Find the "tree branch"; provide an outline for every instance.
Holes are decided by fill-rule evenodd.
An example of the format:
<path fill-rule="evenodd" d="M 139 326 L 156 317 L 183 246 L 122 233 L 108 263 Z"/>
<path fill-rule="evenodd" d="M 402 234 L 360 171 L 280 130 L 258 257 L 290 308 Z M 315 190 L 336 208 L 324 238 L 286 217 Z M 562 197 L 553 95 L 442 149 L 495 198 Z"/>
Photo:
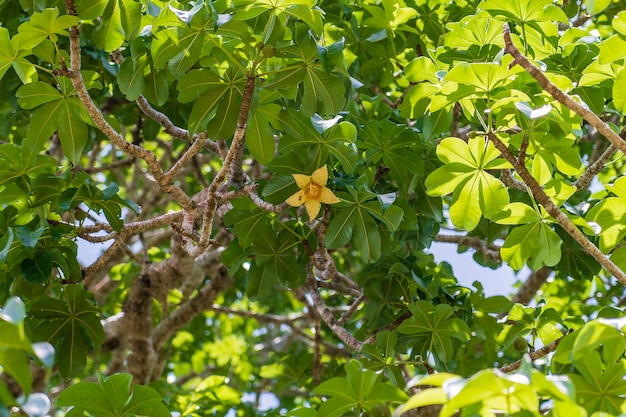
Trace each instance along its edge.
<path fill-rule="evenodd" d="M 163 180 L 163 172 L 157 160 L 155 154 L 140 146 L 130 143 L 105 120 L 100 110 L 91 98 L 85 85 L 81 73 L 81 58 L 80 35 L 78 26 L 72 26 L 70 29 L 70 53 L 71 69 L 68 74 L 76 93 L 85 109 L 98 129 L 108 137 L 114 145 L 127 154 L 134 157 L 144 160 L 148 166 L 154 179 L 164 191 L 172 196 L 176 202 L 186 209 L 193 209 L 195 205 L 187 195 L 177 186 L 172 183 Z M 67 14 L 77 16 L 75 0 L 65 0 Z"/>
<path fill-rule="evenodd" d="M 328 307 L 321 298 L 318 290 L 316 281 L 313 274 L 311 265 L 309 265 L 307 273 L 307 281 L 306 285 L 313 300 L 313 303 L 317 311 L 321 318 L 325 323 L 333 332 L 337 336 L 347 345 L 356 351 L 360 352 L 364 343 L 357 339 L 341 325 L 337 321 Z"/>
<path fill-rule="evenodd" d="M 564 338 L 566 336 L 563 336 L 535 351 L 528 354 L 530 357 L 531 361 L 534 361 L 549 354 L 550 353 L 555 351 L 560 343 Z M 505 373 L 511 372 L 516 370 L 520 367 L 524 360 L 522 359 L 507 365 L 500 367 L 499 370 Z"/>
<path fill-rule="evenodd" d="M 568 233 L 593 257 L 614 276 L 621 284 L 626 286 L 626 274 L 595 246 L 570 220 L 555 204 L 526 168 L 524 164 L 520 164 L 518 160 L 511 152 L 497 137 L 493 132 L 489 132 L 488 137 L 506 160 L 513 166 L 518 174 L 529 188 L 533 196 L 562 227 Z"/>
<path fill-rule="evenodd" d="M 434 239 L 439 242 L 452 243 L 460 245 L 468 246 L 478 251 L 482 252 L 487 260 L 497 263 L 502 263 L 502 259 L 500 253 L 500 247 L 493 245 L 487 245 L 483 240 L 476 237 L 469 236 L 449 235 L 443 235 L 439 234 Z"/>
<path fill-rule="evenodd" d="M 539 68 L 530 62 L 514 45 L 511 39 L 511 34 L 508 24 L 504 24 L 503 30 L 505 45 L 505 51 L 513 56 L 514 60 L 511 65 L 518 64 L 528 72 L 539 84 L 548 93 L 556 100 L 582 117 L 594 127 L 597 131 L 608 139 L 617 149 L 626 155 L 626 142 L 617 134 L 607 124 L 588 108 L 578 103 L 570 96 L 561 90 L 548 79 Z"/>
<path fill-rule="evenodd" d="M 202 228 L 199 241 L 195 247 L 192 241 L 188 240 L 184 242 L 186 251 L 191 254 L 196 256 L 204 252 L 208 247 L 214 218 L 219 198 L 217 194 L 231 168 L 232 164 L 236 161 L 239 150 L 244 146 L 248 117 L 255 85 L 256 76 L 250 75 L 246 83 L 244 91 L 236 128 L 231 145 L 224 159 L 222 166 L 207 189 L 207 195 L 206 206 L 203 217 Z M 193 230 L 193 223 L 190 216 L 183 224 L 183 226 Z M 193 219 L 195 222 L 195 215 Z"/>

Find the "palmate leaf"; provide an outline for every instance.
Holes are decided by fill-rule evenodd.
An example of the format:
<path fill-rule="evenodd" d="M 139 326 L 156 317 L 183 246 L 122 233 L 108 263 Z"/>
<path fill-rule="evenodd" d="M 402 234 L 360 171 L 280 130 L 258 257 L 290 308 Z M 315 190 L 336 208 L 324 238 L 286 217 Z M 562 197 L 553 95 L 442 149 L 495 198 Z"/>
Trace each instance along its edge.
<path fill-rule="evenodd" d="M 367 123 L 363 131 L 366 143 L 361 146 L 367 150 L 367 159 L 373 163 L 378 163 L 382 159 L 383 164 L 390 169 L 390 175 L 397 181 L 405 181 L 405 174 L 421 174 L 424 169 L 424 159 L 421 154 L 417 151 L 422 145 L 422 141 L 416 133 L 405 127 L 388 121 L 379 122 L 373 121 Z"/>
<path fill-rule="evenodd" d="M 485 0 L 479 4 L 479 8 L 488 11 L 492 16 L 501 17 L 521 22 L 554 21 L 568 23 L 567 17 L 563 11 L 549 0 Z"/>
<path fill-rule="evenodd" d="M 138 385 L 131 385 L 132 379 L 131 374 L 115 374 L 108 377 L 98 374 L 99 384 L 91 382 L 80 382 L 72 385 L 62 391 L 57 400 L 57 404 L 61 406 L 74 407 L 67 415 L 73 412 L 80 416 L 86 413 L 93 416 L 116 417 L 128 416 L 167 417 L 171 415 L 162 402 L 162 398 L 154 389 Z"/>
<path fill-rule="evenodd" d="M 601 201 L 590 209 L 585 218 L 588 222 L 594 222 L 600 226 L 600 248 L 604 253 L 608 253 L 612 249 L 626 236 L 626 200 L 619 197 L 609 197 Z"/>
<path fill-rule="evenodd" d="M 509 233 L 501 250 L 501 255 L 504 261 L 508 263 L 513 269 L 518 270 L 522 268 L 526 263 L 534 270 L 539 269 L 542 265 L 551 266 L 558 264 L 561 258 L 561 240 L 554 230 L 553 230 L 546 224 L 542 222 L 537 222 L 517 227 Z"/>
<path fill-rule="evenodd" d="M 98 310 L 90 301 L 87 293 L 78 285 L 65 285 L 58 300 L 45 295 L 38 299 L 31 307 L 27 321 L 35 340 L 41 340 L 50 342 L 57 352 L 65 353 L 58 356 L 59 373 L 65 378 L 77 376 L 81 373 L 85 366 L 88 352 L 94 347 L 99 346 L 104 340 L 104 332 L 98 316 Z"/>
<path fill-rule="evenodd" d="M 445 138 L 437 148 L 437 157 L 446 164 L 437 169 L 428 176 L 425 183 L 428 195 L 435 196 L 441 196 L 454 192 L 450 212 L 451 219 L 455 226 L 468 230 L 473 230 L 479 223 L 481 216 L 489 218 L 501 212 L 509 202 L 509 195 L 505 185 L 486 170 L 506 168 L 509 164 L 499 157 L 499 153 L 491 142 L 481 137 L 474 137 L 467 143 L 457 138 Z"/>
<path fill-rule="evenodd" d="M 441 361 L 446 362 L 452 359 L 454 354 L 454 345 L 452 339 L 456 339 L 460 341 L 467 341 L 470 337 L 470 330 L 465 322 L 457 318 L 452 317 L 453 313 L 452 307 L 446 304 L 439 304 L 435 306 L 429 301 L 420 300 L 408 306 L 414 315 L 402 322 L 398 329 L 399 333 L 418 336 L 429 351 L 435 353 Z M 421 352 L 423 356 L 428 352 Z"/>
<path fill-rule="evenodd" d="M 356 127 L 352 123 L 345 121 L 339 123 L 329 128 L 321 134 L 315 130 L 309 120 L 298 114 L 290 113 L 283 114 L 281 113 L 276 120 L 281 128 L 290 133 L 282 138 L 280 145 L 280 152 L 284 152 L 290 149 L 304 148 L 308 148 L 309 152 L 315 155 L 320 162 L 324 161 L 329 153 L 339 162 L 346 173 L 352 173 L 356 167 L 358 157 L 357 153 L 357 149 L 353 144 L 356 139 L 357 133 Z"/>
<path fill-rule="evenodd" d="M 54 9 L 47 9 L 41 12 L 37 12 L 33 13 L 30 20 L 21 24 L 18 28 L 18 32 L 16 40 L 19 44 L 21 49 L 31 49 L 49 37 L 51 41 L 56 42 L 58 38 L 57 35 L 69 36 L 67 29 L 72 26 L 78 24 L 79 20 L 77 16 L 63 15 L 58 17 L 58 10 Z"/>
<path fill-rule="evenodd" d="M 337 196 L 343 201 L 334 209 L 336 213 L 330 222 L 325 239 L 326 245 L 330 248 L 338 248 L 352 241 L 364 262 L 372 262 L 379 258 L 382 247 L 382 238 L 381 234 L 385 234 L 389 231 L 393 231 L 403 215 L 399 207 L 391 206 L 384 211 L 379 200 L 376 199 L 376 195 L 364 189 L 359 191 L 349 188 L 350 193 L 337 192 Z M 377 224 L 374 218 L 381 220 L 387 225 L 387 230 Z"/>
<path fill-rule="evenodd" d="M 27 144 L 23 142 L 21 147 L 11 144 L 0 144 L 0 183 L 6 184 L 25 175 L 33 177 L 41 173 L 49 173 L 54 172 L 56 165 L 54 158 L 46 155 L 42 155 L 32 152 Z"/>
<path fill-rule="evenodd" d="M 244 248 L 253 244 L 259 235 L 265 234 L 271 232 L 271 223 L 266 211 L 262 210 L 255 206 L 251 208 L 238 205 L 235 209 L 228 212 L 224 217 L 225 224 L 232 227 L 235 234 L 238 238 L 240 243 Z"/>
<path fill-rule="evenodd" d="M 253 249 L 256 265 L 263 268 L 268 277 L 272 279 L 287 283 L 301 281 L 305 274 L 303 274 L 303 266 L 299 263 L 294 251 L 296 241 L 294 236 L 289 231 L 283 231 L 277 235 L 274 233 L 264 233 L 256 236 L 253 245 Z"/>

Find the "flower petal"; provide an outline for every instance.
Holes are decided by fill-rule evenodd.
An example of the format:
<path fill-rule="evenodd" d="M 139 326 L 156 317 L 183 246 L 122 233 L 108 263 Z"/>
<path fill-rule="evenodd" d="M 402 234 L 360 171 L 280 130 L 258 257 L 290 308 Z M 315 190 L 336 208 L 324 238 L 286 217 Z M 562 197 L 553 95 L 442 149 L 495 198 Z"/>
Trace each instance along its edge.
<path fill-rule="evenodd" d="M 295 181 L 299 188 L 303 188 L 307 186 L 311 181 L 312 180 L 311 176 L 304 175 L 300 174 L 292 174 L 292 177 L 293 175 Z"/>
<path fill-rule="evenodd" d="M 327 183 L 328 177 L 328 173 L 327 166 L 325 165 L 320 168 L 314 171 L 310 178 L 315 183 L 321 186 L 325 186 Z"/>
<path fill-rule="evenodd" d="M 306 196 L 304 192 L 304 190 L 300 190 L 294 194 L 287 199 L 286 202 L 289 205 L 293 207 L 298 207 L 307 202 Z"/>
<path fill-rule="evenodd" d="M 321 193 L 319 199 L 320 202 L 326 204 L 332 204 L 339 203 L 340 201 L 334 194 L 331 190 L 325 187 L 323 187 L 321 191 Z"/>
<path fill-rule="evenodd" d="M 317 200 L 307 200 L 304 204 L 310 219 L 314 219 L 319 213 L 321 207 L 321 203 Z"/>

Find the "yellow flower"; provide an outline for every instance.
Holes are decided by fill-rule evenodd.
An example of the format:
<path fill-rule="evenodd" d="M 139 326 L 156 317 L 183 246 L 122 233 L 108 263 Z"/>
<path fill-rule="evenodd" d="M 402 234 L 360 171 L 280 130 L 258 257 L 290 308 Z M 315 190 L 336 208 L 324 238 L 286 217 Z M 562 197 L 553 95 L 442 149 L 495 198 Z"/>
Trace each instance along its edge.
<path fill-rule="evenodd" d="M 311 176 L 299 174 L 292 174 L 300 190 L 286 200 L 286 203 L 294 207 L 298 207 L 304 204 L 310 219 L 315 218 L 319 213 L 322 203 L 327 204 L 334 204 L 341 201 L 326 186 L 328 178 L 328 171 L 326 165 L 314 171 Z"/>

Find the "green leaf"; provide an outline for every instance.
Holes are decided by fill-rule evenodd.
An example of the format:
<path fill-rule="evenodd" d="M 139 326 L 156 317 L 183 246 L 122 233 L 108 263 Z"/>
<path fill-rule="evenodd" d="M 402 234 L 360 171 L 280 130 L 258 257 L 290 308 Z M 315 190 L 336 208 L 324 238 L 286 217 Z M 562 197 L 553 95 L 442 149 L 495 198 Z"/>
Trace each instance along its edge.
<path fill-rule="evenodd" d="M 169 99 L 169 87 L 167 81 L 166 71 L 156 71 L 151 65 L 151 70 L 148 75 L 145 76 L 145 86 L 143 92 L 146 99 L 151 103 L 157 106 L 163 106 Z"/>
<path fill-rule="evenodd" d="M 588 12 L 590 15 L 594 15 L 598 14 L 602 12 L 610 5 L 612 1 L 610 0 L 586 0 L 585 2 L 587 14 Z"/>
<path fill-rule="evenodd" d="M 501 224 L 514 225 L 528 223 L 534 223 L 541 220 L 539 216 L 533 208 L 526 204 L 519 202 L 513 202 L 503 207 L 501 212 L 494 215 L 491 220 L 497 223 Z"/>
<path fill-rule="evenodd" d="M 44 340 L 49 342 L 54 346 L 56 351 L 65 353 L 57 357 L 60 374 L 65 378 L 77 376 L 81 373 L 85 366 L 88 353 L 93 346 L 97 346 L 104 342 L 104 332 L 97 313 L 97 309 L 88 301 L 87 294 L 79 285 L 64 285 L 60 301 L 44 295 L 31 306 L 29 320 L 33 333 L 37 340 Z"/>
<path fill-rule="evenodd" d="M 302 267 L 299 263 L 294 253 L 294 240 L 293 235 L 285 231 L 276 235 L 273 233 L 265 233 L 256 236 L 253 245 L 253 249 L 255 256 L 255 262 L 258 266 L 262 266 L 269 277 L 285 282 L 290 282 L 297 281 L 301 277 Z"/>
<path fill-rule="evenodd" d="M 106 7 L 108 3 L 108 0 L 76 0 L 76 6 L 79 19 L 86 20 L 95 19 L 99 17 L 103 14 Z"/>
<path fill-rule="evenodd" d="M 271 128 L 268 122 L 261 113 L 257 113 L 248 120 L 248 125 L 246 131 L 246 145 L 252 156 L 263 165 L 268 165 L 274 157 L 276 150 L 276 142 Z"/>
<path fill-rule="evenodd" d="M 557 265 L 561 258 L 561 240 L 557 234 L 547 225 L 543 223 L 533 223 L 515 228 L 509 233 L 501 250 L 501 256 L 512 268 L 517 270 L 522 268 L 527 261 L 531 269 L 538 270 L 542 265 L 551 266 Z"/>
<path fill-rule="evenodd" d="M 353 210 L 349 209 L 344 209 L 337 212 L 337 214 L 332 218 L 327 230 L 325 241 L 326 245 L 330 248 L 338 248 L 348 243 L 353 233 L 355 221 L 353 217 Z"/>
<path fill-rule="evenodd" d="M 117 414 L 121 414 L 122 412 L 128 405 L 131 397 L 131 393 L 132 375 L 128 374 L 115 374 L 108 377 L 100 376 L 99 374 L 100 383 L 103 389 L 105 395 L 114 410 Z"/>
<path fill-rule="evenodd" d="M 94 30 L 92 39 L 97 46 L 103 49 L 107 52 L 111 52 L 119 48 L 124 43 L 125 33 L 122 25 L 120 9 L 117 5 L 117 1 L 108 1 L 108 4 L 101 18 L 99 26 Z"/>
<path fill-rule="evenodd" d="M 60 406 L 72 406 L 85 411 L 93 415 L 108 417 L 117 417 L 118 415 L 111 406 L 102 387 L 96 383 L 88 382 L 82 382 L 71 385 L 63 390 L 59 395 L 56 402 Z"/>
<path fill-rule="evenodd" d="M 52 42 L 57 42 L 58 36 L 56 35 L 69 36 L 67 28 L 78 24 L 79 20 L 77 16 L 64 15 L 59 17 L 57 9 L 47 9 L 41 12 L 36 12 L 32 14 L 30 20 L 23 23 L 18 27 L 18 34 L 14 36 L 21 49 L 31 49 L 49 37 Z"/>
<path fill-rule="evenodd" d="M 16 230 L 16 234 L 20 241 L 26 248 L 33 249 L 36 247 L 39 240 L 45 231 L 45 227 L 44 222 L 40 221 L 35 222 L 37 223 L 31 223 L 27 225 L 19 226 Z"/>
<path fill-rule="evenodd" d="M 599 57 L 599 64 L 608 64 L 613 62 L 619 59 L 626 57 L 626 35 L 618 34 L 611 36 L 602 42 L 599 47 L 600 48 Z"/>
<path fill-rule="evenodd" d="M 622 114 L 626 113 L 626 70 L 622 68 L 622 70 L 618 72 L 613 85 L 612 93 L 614 105 L 617 111 L 621 112 Z"/>
<path fill-rule="evenodd" d="M 600 248 L 604 253 L 608 253 L 612 249 L 626 236 L 626 200 L 615 197 L 609 197 L 601 201 L 590 209 L 585 217 L 588 222 L 596 222 L 600 227 Z"/>
<path fill-rule="evenodd" d="M 311 7 L 314 6 L 308 2 L 302 2 L 305 4 L 292 4 L 284 9 L 285 13 L 297 18 L 304 22 L 308 26 L 319 36 L 323 33 L 323 26 L 321 9 Z"/>
<path fill-rule="evenodd" d="M 0 79 L 5 75 L 9 68 L 13 65 L 14 61 L 14 54 L 8 30 L 4 27 L 0 27 Z"/>
<path fill-rule="evenodd" d="M 189 130 L 192 135 L 205 130 L 209 122 L 215 115 L 216 109 L 219 103 L 228 95 L 229 89 L 227 85 L 219 85 L 221 86 L 211 88 L 204 93 L 195 101 L 191 112 L 189 116 Z"/>
<path fill-rule="evenodd" d="M 487 11 L 494 16 L 500 16 L 520 22 L 553 21 L 567 23 L 568 19 L 564 12 L 557 6 L 553 4 L 550 0 L 513 0 L 504 2 L 497 0 L 484 0 L 479 7 Z"/>
<path fill-rule="evenodd" d="M 191 70 L 180 79 L 177 85 L 177 90 L 179 91 L 178 100 L 182 103 L 187 103 L 193 101 L 201 94 L 211 88 L 219 86 L 223 87 L 224 83 L 215 71 L 205 68 Z"/>
<path fill-rule="evenodd" d="M 138 62 L 127 58 L 120 67 L 118 74 L 118 84 L 121 92 L 126 95 L 127 100 L 134 101 L 143 93 L 146 83 L 144 75 L 145 59 Z"/>
<path fill-rule="evenodd" d="M 53 266 L 52 257 L 48 251 L 38 252 L 33 258 L 23 260 L 21 266 L 22 274 L 27 281 L 34 284 L 41 284 L 47 282 L 50 278 Z"/>
<path fill-rule="evenodd" d="M 331 73 L 340 62 L 343 56 L 343 51 L 345 42 L 345 38 L 342 38 L 330 45 L 326 46 L 321 45 L 316 41 L 317 50 L 321 62 L 324 69 L 327 73 Z"/>
<path fill-rule="evenodd" d="M 48 141 L 57 130 L 58 125 L 58 121 L 61 115 L 61 108 L 63 104 L 63 100 L 57 100 L 41 107 L 34 112 L 30 120 L 26 141 L 33 151 L 37 152 L 43 149 Z"/>
<path fill-rule="evenodd" d="M 212 138 L 222 138 L 232 136 L 236 128 L 241 105 L 241 96 L 236 88 L 232 87 L 227 90 L 223 100 L 218 105 L 216 109 L 216 114 L 219 117 L 214 117 L 209 120 L 206 127 L 207 135 Z"/>
<path fill-rule="evenodd" d="M 88 131 L 86 123 L 82 119 L 82 115 L 77 111 L 76 106 L 71 100 L 79 98 L 74 97 L 68 100 L 64 100 L 58 111 L 58 131 L 59 137 L 64 154 L 72 163 L 77 164 L 79 161 L 88 138 Z M 83 106 L 79 104 L 77 106 Z"/>
<path fill-rule="evenodd" d="M 63 96 L 60 91 L 46 83 L 42 82 L 34 82 L 22 86 L 17 90 L 16 95 L 19 105 L 24 109 L 31 109 L 43 104 L 63 99 Z"/>
<path fill-rule="evenodd" d="M 135 384 L 132 388 L 132 395 L 129 402 L 125 408 L 122 414 L 127 415 L 131 414 L 140 416 L 153 417 L 171 417 L 171 414 L 168 409 L 163 403 L 163 400 L 160 394 L 152 388 Z"/>
<path fill-rule="evenodd" d="M 236 209 L 228 212 L 223 221 L 228 225 L 233 227 L 233 230 L 243 248 L 253 244 L 259 235 L 265 234 L 271 232 L 270 221 L 266 212 L 257 208 L 253 210 L 238 210 Z"/>
<path fill-rule="evenodd" d="M 134 0 L 118 0 L 119 4 L 121 24 L 124 31 L 124 37 L 126 41 L 133 41 L 137 36 L 141 28 L 142 20 L 142 3 Z"/>
<path fill-rule="evenodd" d="M 408 80 L 412 82 L 416 82 L 429 81 L 433 83 L 439 82 L 436 74 L 439 69 L 435 63 L 429 58 L 424 56 L 420 56 L 412 61 L 404 68 L 404 72 Z"/>
<path fill-rule="evenodd" d="M 275 282 L 276 280 L 269 268 L 266 268 L 253 264 L 248 273 L 248 279 L 246 287 L 246 295 L 252 299 L 261 300 L 270 300 L 275 293 Z"/>
<path fill-rule="evenodd" d="M 302 111 L 305 116 L 312 116 L 315 112 L 323 116 L 328 115 L 336 115 L 342 110 L 346 103 L 345 96 L 345 89 L 341 80 L 335 76 L 327 73 L 321 69 L 316 67 L 308 67 L 304 79 L 304 93 L 302 99 Z"/>
<path fill-rule="evenodd" d="M 445 362 L 451 360 L 454 354 L 454 346 L 452 342 L 452 337 L 461 341 L 469 341 L 470 334 L 470 330 L 466 323 L 459 319 L 452 317 L 453 311 L 449 305 L 443 304 L 439 304 L 435 306 L 431 303 L 423 300 L 419 300 L 409 306 L 412 313 L 411 317 L 403 321 L 398 328 L 399 333 L 419 336 L 428 350 L 432 350 L 438 357 L 441 361 Z M 425 355 L 426 351 L 419 354 Z"/>
<path fill-rule="evenodd" d="M 24 396 L 28 396 L 30 394 L 32 387 L 32 378 L 30 368 L 27 360 L 23 352 L 17 349 L 0 345 L 0 368 L 17 382 L 24 392 Z"/>

